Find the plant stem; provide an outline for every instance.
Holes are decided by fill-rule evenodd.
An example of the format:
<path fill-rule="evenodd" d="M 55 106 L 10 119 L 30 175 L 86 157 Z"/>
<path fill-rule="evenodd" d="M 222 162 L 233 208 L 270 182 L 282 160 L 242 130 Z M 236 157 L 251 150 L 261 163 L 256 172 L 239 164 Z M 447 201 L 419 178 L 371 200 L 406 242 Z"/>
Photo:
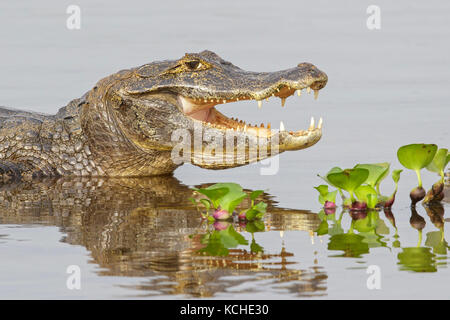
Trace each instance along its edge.
<path fill-rule="evenodd" d="M 419 184 L 418 187 L 421 188 L 422 188 L 422 181 L 421 177 L 420 170 L 415 170 Z"/>
<path fill-rule="evenodd" d="M 420 247 L 422 240 L 422 230 L 420 230 L 419 233 L 419 238 L 418 242 L 417 247 Z"/>
<path fill-rule="evenodd" d="M 353 191 L 349 191 L 352 204 L 354 201 L 355 203 L 355 199 L 354 196 Z"/>

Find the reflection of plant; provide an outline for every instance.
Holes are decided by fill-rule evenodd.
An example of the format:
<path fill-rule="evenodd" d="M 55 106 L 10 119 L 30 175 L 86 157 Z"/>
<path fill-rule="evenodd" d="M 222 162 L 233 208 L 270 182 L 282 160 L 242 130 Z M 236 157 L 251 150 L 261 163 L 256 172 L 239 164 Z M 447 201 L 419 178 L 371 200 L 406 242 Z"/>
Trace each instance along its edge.
<path fill-rule="evenodd" d="M 352 233 L 345 234 L 341 234 L 333 235 L 330 239 L 328 246 L 328 250 L 333 250 L 344 251 L 343 255 L 339 255 L 342 257 L 359 257 L 363 254 L 369 253 L 369 248 L 368 244 L 363 241 L 364 237 L 360 235 Z"/>
<path fill-rule="evenodd" d="M 426 237 L 425 245 L 429 247 L 432 247 L 435 254 L 446 255 L 447 253 L 447 249 L 450 249 L 450 248 L 444 237 L 444 232 L 445 231 L 441 230 L 439 231 L 429 232 L 426 234 L 427 238 Z"/>
<path fill-rule="evenodd" d="M 437 270 L 436 266 L 435 255 L 430 252 L 430 248 L 424 247 L 410 247 L 406 248 L 403 248 L 402 252 L 398 254 L 398 258 L 400 267 L 401 270 L 405 270 L 417 272 L 436 272 Z"/>
<path fill-rule="evenodd" d="M 216 221 L 214 224 L 214 229 L 201 236 L 200 242 L 205 246 L 197 252 L 212 256 L 227 256 L 229 253 L 229 249 L 235 248 L 241 245 L 247 245 L 249 244 L 242 234 L 236 231 L 231 223 L 224 221 Z M 264 223 L 260 221 L 256 221 L 254 222 L 249 222 L 245 224 L 245 230 L 251 234 L 252 240 L 250 244 L 250 251 L 253 253 L 263 252 L 263 247 L 256 243 L 254 236 L 255 232 L 265 231 Z"/>
<path fill-rule="evenodd" d="M 248 241 L 239 233 L 234 229 L 232 225 L 227 223 L 226 228 L 221 227 L 217 230 L 204 234 L 201 239 L 201 243 L 206 246 L 198 251 L 211 256 L 225 256 L 229 254 L 229 248 L 235 248 L 239 245 L 248 245 Z"/>
<path fill-rule="evenodd" d="M 205 213 L 202 212 L 202 217 L 212 222 L 216 220 L 226 220 L 231 218 L 234 211 L 242 202 L 247 196 L 240 185 L 235 183 L 218 183 L 205 188 L 194 189 L 196 193 L 201 194 L 207 197 L 199 200 L 193 198 L 189 198 L 198 208 L 201 204 L 205 209 Z M 252 192 L 249 196 L 251 204 L 249 208 L 242 210 L 239 215 L 239 219 L 253 220 L 262 218 L 266 212 L 267 204 L 263 202 L 255 203 L 256 198 L 264 192 L 261 190 L 257 190 Z M 214 209 L 213 216 L 209 214 L 210 209 Z"/>

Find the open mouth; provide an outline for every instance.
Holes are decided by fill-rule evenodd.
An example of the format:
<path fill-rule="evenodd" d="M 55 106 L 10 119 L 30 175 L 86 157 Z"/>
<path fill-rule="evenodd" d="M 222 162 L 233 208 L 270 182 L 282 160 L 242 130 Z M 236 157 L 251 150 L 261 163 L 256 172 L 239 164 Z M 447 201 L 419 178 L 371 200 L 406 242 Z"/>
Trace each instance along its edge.
<path fill-rule="evenodd" d="M 201 121 L 203 125 L 221 130 L 232 130 L 261 137 L 270 137 L 276 133 L 283 132 L 294 137 L 306 135 L 312 131 L 318 130 L 321 132 L 323 121 L 321 117 L 316 126 L 314 118 L 312 116 L 308 130 L 291 131 L 287 132 L 282 121 L 280 123 L 278 128 L 272 128 L 271 123 L 263 124 L 259 126 L 250 124 L 236 118 L 229 118 L 220 112 L 215 107 L 216 105 L 229 103 L 246 100 L 256 100 L 258 108 L 262 108 L 263 101 L 275 97 L 280 98 L 282 108 L 288 97 L 295 95 L 301 96 L 305 90 L 308 94 L 313 90 L 315 99 L 317 99 L 320 89 L 324 87 L 327 82 L 317 81 L 308 84 L 301 83 L 278 84 L 261 91 L 236 94 L 234 97 L 225 99 L 220 97 L 212 98 L 196 98 L 178 95 L 178 99 L 184 114 L 195 121 Z"/>

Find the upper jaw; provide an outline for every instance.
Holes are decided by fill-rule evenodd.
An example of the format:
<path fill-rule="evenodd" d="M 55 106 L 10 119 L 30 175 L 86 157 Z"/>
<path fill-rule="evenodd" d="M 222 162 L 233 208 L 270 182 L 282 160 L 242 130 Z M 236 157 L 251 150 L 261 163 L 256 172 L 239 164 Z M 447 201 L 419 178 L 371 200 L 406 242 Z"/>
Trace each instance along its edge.
<path fill-rule="evenodd" d="M 185 85 L 180 87 L 174 86 L 172 90 L 182 96 L 193 100 L 199 104 L 207 103 L 216 104 L 246 100 L 255 100 L 259 101 L 272 97 L 286 98 L 291 95 L 297 90 L 301 90 L 309 88 L 317 92 L 325 86 L 328 80 L 327 75 L 309 63 L 302 63 L 298 67 L 282 71 L 261 73 L 241 71 L 230 74 L 228 79 L 217 79 L 218 83 L 214 84 L 210 87 L 200 84 L 195 83 L 191 84 L 189 82 Z"/>
<path fill-rule="evenodd" d="M 263 100 L 267 100 L 272 97 L 277 97 L 281 99 L 281 105 L 284 106 L 286 99 L 295 94 L 301 96 L 304 91 L 309 92 L 313 90 L 316 99 L 318 96 L 319 90 L 325 86 L 326 82 L 326 74 L 323 78 L 311 78 L 294 81 L 280 81 L 272 85 L 257 91 L 241 91 L 236 93 L 235 96 L 228 96 L 226 100 L 223 94 L 219 93 L 215 94 L 215 98 L 199 98 L 198 92 L 196 92 L 197 97 L 189 96 L 185 96 L 181 94 L 177 94 L 178 104 L 183 113 L 194 121 L 202 122 L 203 125 L 217 129 L 224 130 L 234 130 L 245 134 L 263 137 L 271 137 L 279 133 L 280 141 L 280 146 L 285 145 L 285 150 L 292 150 L 304 148 L 319 141 L 322 133 L 322 127 L 323 121 L 321 117 L 316 125 L 314 118 L 311 118 L 310 127 L 306 130 L 292 131 L 286 132 L 282 121 L 279 128 L 274 130 L 269 122 L 267 125 L 255 126 L 247 123 L 241 120 L 227 117 L 214 108 L 216 105 L 245 100 L 256 100 L 259 108 L 262 108 Z"/>

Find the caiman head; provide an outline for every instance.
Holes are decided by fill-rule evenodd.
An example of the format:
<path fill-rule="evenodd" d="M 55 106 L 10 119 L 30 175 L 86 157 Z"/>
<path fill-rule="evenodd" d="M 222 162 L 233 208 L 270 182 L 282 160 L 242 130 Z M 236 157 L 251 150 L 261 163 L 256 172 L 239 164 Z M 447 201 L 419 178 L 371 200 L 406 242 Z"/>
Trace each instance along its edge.
<path fill-rule="evenodd" d="M 296 93 L 300 95 L 303 89 L 314 90 L 315 96 L 327 84 L 327 75 L 310 63 L 301 63 L 292 68 L 275 72 L 251 72 L 243 70 L 210 51 L 205 51 L 198 53 L 190 53 L 177 60 L 154 62 L 134 69 L 124 70 L 102 80 L 88 94 L 82 115 L 82 123 L 92 150 L 107 161 L 103 165 L 113 175 L 149 175 L 169 173 L 184 162 L 211 169 L 231 168 L 260 160 L 284 151 L 304 149 L 317 143 L 321 137 L 322 118 L 316 127 L 313 118 L 308 130 L 285 131 L 282 122 L 276 130 L 268 124 L 258 127 L 237 119 L 228 117 L 217 110 L 216 106 L 246 100 L 255 100 L 259 108 L 263 101 L 272 97 L 280 98 L 283 106 L 286 99 Z"/>

